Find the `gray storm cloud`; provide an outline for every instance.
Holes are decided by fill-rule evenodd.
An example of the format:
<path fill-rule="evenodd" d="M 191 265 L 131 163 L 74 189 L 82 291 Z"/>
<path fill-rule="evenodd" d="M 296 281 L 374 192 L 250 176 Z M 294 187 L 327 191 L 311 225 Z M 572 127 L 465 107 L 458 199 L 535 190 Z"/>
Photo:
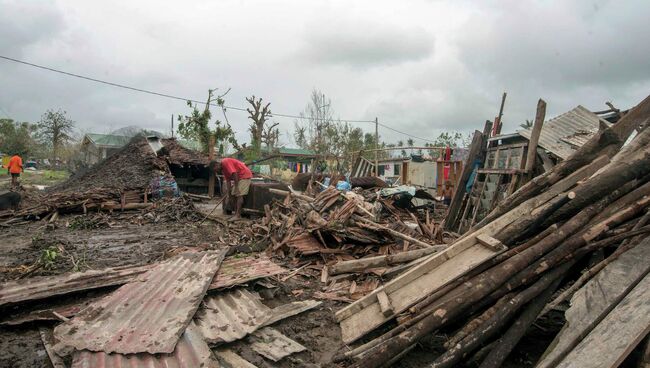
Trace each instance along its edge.
<path fill-rule="evenodd" d="M 313 87 L 331 96 L 336 115 L 344 119 L 366 120 L 378 117 L 382 123 L 432 139 L 443 130 L 472 131 L 496 115 L 502 91 L 508 91 L 504 120 L 506 131 L 514 129 L 526 119 L 532 119 L 538 97 L 548 102 L 547 116 L 553 116 L 580 104 L 595 110 L 604 108 L 606 100 L 624 109 L 643 99 L 650 90 L 650 45 L 646 40 L 650 25 L 643 17 L 650 11 L 650 3 L 643 1 L 618 2 L 600 1 L 533 1 L 479 2 L 414 0 L 407 5 L 388 1 L 328 1 L 298 2 L 279 0 L 260 3 L 231 0 L 216 2 L 197 0 L 190 5 L 169 2 L 163 6 L 154 0 L 99 2 L 77 0 L 27 1 L 0 0 L 0 54 L 107 80 L 179 96 L 203 100 L 208 88 L 233 88 L 226 99 L 229 105 L 245 107 L 244 97 L 255 94 L 271 102 L 274 113 L 297 114 L 303 110 Z M 168 132 L 171 115 L 187 113 L 186 103 L 84 81 L 0 60 L 0 107 L 16 120 L 36 121 L 47 108 L 65 108 L 83 132 L 103 132 L 131 125 Z M 249 121 L 244 113 L 231 110 L 227 114 L 239 140 L 247 140 Z M 292 119 L 279 119 L 283 143 L 291 143 Z M 381 128 L 380 133 L 387 142 L 408 138 Z M 370 131 L 369 124 L 356 124 Z"/>

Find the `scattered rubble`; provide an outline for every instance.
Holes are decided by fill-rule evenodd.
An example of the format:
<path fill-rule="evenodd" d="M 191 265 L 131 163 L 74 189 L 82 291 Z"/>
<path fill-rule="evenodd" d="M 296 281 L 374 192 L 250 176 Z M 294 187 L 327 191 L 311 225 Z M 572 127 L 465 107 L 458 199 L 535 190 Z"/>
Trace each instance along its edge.
<path fill-rule="evenodd" d="M 42 340 L 44 357 L 57 368 L 71 362 L 73 367 L 139 365 L 263 367 L 352 367 L 411 366 L 455 367 L 470 361 L 483 368 L 506 366 L 569 367 L 618 367 L 648 333 L 650 265 L 650 131 L 645 125 L 650 113 L 650 97 L 616 121 L 571 138 L 571 149 L 543 165 L 537 158 L 536 136 L 542 125 L 529 131 L 529 144 L 490 147 L 491 128 L 477 133 L 459 179 L 457 192 L 444 220 L 439 215 L 448 209 L 425 191 L 380 185 L 374 177 L 346 192 L 322 184 L 324 178 L 303 175 L 291 186 L 265 188 L 272 199 L 250 219 L 235 221 L 214 211 L 219 203 L 197 194 L 149 196 L 152 178 L 171 174 L 170 165 L 206 165 L 206 156 L 186 151 L 173 140 L 159 145 L 142 137 L 87 172 L 46 193 L 32 195 L 20 211 L 0 213 L 11 240 L 20 239 L 16 229 L 38 230 L 38 237 L 16 247 L 30 262 L 7 263 L 0 290 L 1 328 L 38 328 L 38 332 L 25 338 Z M 552 317 L 565 327 L 544 330 L 548 338 L 529 362 L 507 364 L 536 323 Z M 491 149 L 506 152 L 516 163 L 530 165 L 505 173 L 474 165 L 474 160 L 488 158 Z M 83 248 L 62 234 L 65 230 L 88 239 Z M 414 206 L 405 190 L 427 203 Z M 482 175 L 480 187 L 471 179 L 474 168 Z M 409 353 L 420 348 L 427 345 L 426 355 Z M 475 198 L 471 188 L 480 188 L 481 196 Z M 499 175 L 498 182 L 489 181 L 488 175 Z M 539 145 L 548 145 L 549 131 Z M 623 146 L 633 130 L 637 135 Z"/>

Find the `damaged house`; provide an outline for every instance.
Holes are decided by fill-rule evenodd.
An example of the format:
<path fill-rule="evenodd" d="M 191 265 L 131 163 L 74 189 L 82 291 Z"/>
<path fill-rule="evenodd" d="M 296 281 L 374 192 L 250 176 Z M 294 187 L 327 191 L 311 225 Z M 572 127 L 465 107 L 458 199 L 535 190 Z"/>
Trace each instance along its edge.
<path fill-rule="evenodd" d="M 610 126 L 619 119 L 618 111 L 610 110 L 594 113 L 580 105 L 573 109 L 544 122 L 535 140 L 535 152 L 530 154 L 531 138 L 535 133 L 533 127 L 519 129 L 515 133 L 492 135 L 492 130 L 486 125 L 479 147 L 475 148 L 474 156 L 471 163 L 471 174 L 461 182 L 449 211 L 446 223 L 447 229 L 462 233 L 484 218 L 500 202 L 515 191 L 533 177 L 548 171 L 559 162 L 566 159 L 598 132 Z"/>

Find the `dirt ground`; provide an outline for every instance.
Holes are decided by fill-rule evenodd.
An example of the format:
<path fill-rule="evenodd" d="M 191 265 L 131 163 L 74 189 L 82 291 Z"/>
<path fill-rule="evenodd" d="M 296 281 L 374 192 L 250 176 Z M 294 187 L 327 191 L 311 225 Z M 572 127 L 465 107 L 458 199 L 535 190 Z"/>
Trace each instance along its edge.
<path fill-rule="evenodd" d="M 91 217 L 80 215 L 70 215 L 60 218 L 55 225 L 35 222 L 17 226 L 0 228 L 0 280 L 5 281 L 17 278 L 36 264 L 43 264 L 44 250 L 53 249 L 57 252 L 57 258 L 30 272 L 30 276 L 51 275 L 74 270 L 92 269 L 124 265 L 138 265 L 152 263 L 167 257 L 176 248 L 203 246 L 210 247 L 219 241 L 221 233 L 220 226 L 208 220 L 203 224 L 170 222 L 152 223 L 128 214 L 117 214 Z M 307 351 L 290 356 L 276 363 L 263 358 L 251 350 L 245 339 L 234 343 L 230 346 L 243 357 L 260 368 L 281 367 L 344 367 L 330 362 L 342 345 L 339 327 L 334 318 L 334 313 L 346 304 L 341 302 L 324 300 L 322 305 L 315 309 L 276 323 L 273 327 L 306 347 Z M 50 367 L 50 362 L 42 344 L 38 330 L 39 325 L 53 328 L 52 324 L 35 323 L 13 327 L 0 327 L 0 367 Z M 284 282 L 272 278 L 262 285 L 253 283 L 248 288 L 259 292 L 265 304 L 274 307 L 291 301 L 311 299 L 314 292 L 320 291 L 322 286 L 318 278 L 298 275 Z M 552 338 L 561 321 L 546 321 L 525 338 L 509 359 L 507 367 L 530 367 L 541 354 Z M 445 337 L 442 333 L 424 340 L 393 366 L 407 368 L 424 366 L 440 353 Z M 83 293 L 48 301 L 41 306 L 77 303 L 99 297 L 108 290 Z M 2 312 L 6 315 L 20 313 L 21 307 Z M 280 260 L 276 260 L 288 268 L 295 267 Z M 303 290 L 300 295 L 294 297 L 294 290 Z"/>

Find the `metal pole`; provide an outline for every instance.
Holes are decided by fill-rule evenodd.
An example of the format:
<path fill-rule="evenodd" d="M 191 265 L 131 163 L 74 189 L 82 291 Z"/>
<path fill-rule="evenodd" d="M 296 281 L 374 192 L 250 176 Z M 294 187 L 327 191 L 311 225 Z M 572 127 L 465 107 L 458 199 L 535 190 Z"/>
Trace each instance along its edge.
<path fill-rule="evenodd" d="M 378 137 L 379 137 L 378 132 L 378 119 L 376 116 L 375 121 L 375 150 L 376 148 L 375 155 L 375 176 L 378 177 L 378 150 L 379 146 Z"/>
<path fill-rule="evenodd" d="M 171 114 L 171 137 L 174 138 L 174 116 L 175 115 Z"/>

